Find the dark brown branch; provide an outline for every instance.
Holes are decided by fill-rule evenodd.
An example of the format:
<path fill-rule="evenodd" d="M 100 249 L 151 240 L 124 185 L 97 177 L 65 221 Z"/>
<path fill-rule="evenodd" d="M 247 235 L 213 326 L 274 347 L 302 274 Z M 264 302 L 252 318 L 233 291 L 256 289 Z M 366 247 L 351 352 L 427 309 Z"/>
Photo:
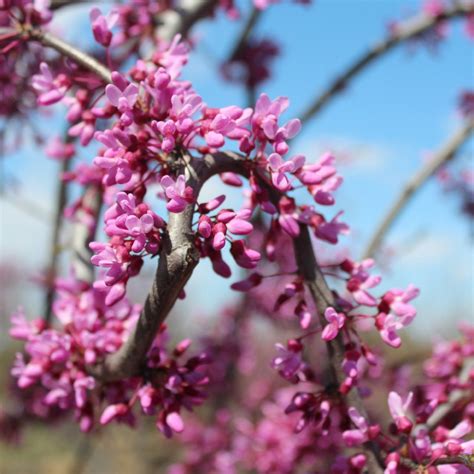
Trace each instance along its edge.
<path fill-rule="evenodd" d="M 377 252 L 387 233 L 394 222 L 411 199 L 430 177 L 434 175 L 441 167 L 452 159 L 470 136 L 474 128 L 474 120 L 471 119 L 452 136 L 436 154 L 427 162 L 420 169 L 407 183 L 404 187 L 401 193 L 392 205 L 380 224 L 377 228 L 364 253 L 364 258 L 373 257 Z"/>
<path fill-rule="evenodd" d="M 387 38 L 381 41 L 360 56 L 337 76 L 323 92 L 318 95 L 301 114 L 297 115 L 301 120 L 304 123 L 310 120 L 328 104 L 330 100 L 346 89 L 351 80 L 376 60 L 380 58 L 400 44 L 406 41 L 417 37 L 427 32 L 443 21 L 469 15 L 474 12 L 474 2 L 464 3 L 459 2 L 450 8 L 446 9 L 443 14 L 435 17 L 421 15 L 397 25 L 396 30 Z"/>

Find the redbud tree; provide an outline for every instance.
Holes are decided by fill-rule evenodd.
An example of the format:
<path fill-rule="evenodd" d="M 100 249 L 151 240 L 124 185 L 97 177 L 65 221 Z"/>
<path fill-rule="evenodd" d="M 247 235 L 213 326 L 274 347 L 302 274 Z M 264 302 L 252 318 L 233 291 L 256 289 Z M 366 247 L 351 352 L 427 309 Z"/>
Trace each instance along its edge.
<path fill-rule="evenodd" d="M 44 151 L 62 166 L 44 315 L 33 320 L 20 309 L 11 316 L 11 337 L 24 343 L 11 368 L 14 387 L 11 395 L 21 410 L 0 412 L 0 430 L 5 440 L 17 441 L 21 425 L 34 418 L 49 423 L 72 416 L 80 430 L 92 435 L 110 424 L 125 423 L 139 430 L 140 418 L 153 418 L 159 436 L 178 438 L 183 453 L 165 469 L 170 473 L 474 473 L 472 428 L 474 420 L 474 329 L 464 324 L 460 340 L 435 344 L 418 377 L 386 365 L 382 345 L 395 350 L 402 345 L 400 331 L 414 321 L 419 290 L 411 281 L 383 292 L 378 290 L 381 278 L 373 269 L 385 234 L 415 192 L 431 177 L 437 174 L 446 189 L 461 194 L 465 213 L 472 214 L 472 177 L 467 170 L 456 174 L 445 167 L 473 132 L 474 94 L 464 90 L 459 98 L 463 126 L 412 177 L 380 225 L 362 257 L 325 259 L 325 247 L 336 246 L 349 229 L 334 198 L 343 180 L 331 151 L 313 158 L 293 153 L 292 142 L 305 124 L 342 91 L 365 68 L 401 43 L 424 43 L 432 47 L 446 38 L 450 21 L 462 21 L 467 38 L 474 38 L 474 3 L 469 0 L 426 0 L 414 17 L 391 23 L 384 39 L 355 60 L 317 98 L 308 97 L 306 110 L 298 118 L 282 119 L 290 100 L 261 92 L 281 51 L 273 39 L 257 39 L 254 30 L 267 9 L 279 8 L 273 0 L 255 0 L 253 5 L 238 5 L 229 0 L 125 0 L 89 6 L 89 23 L 95 42 L 93 49 L 66 42 L 50 25 L 55 13 L 75 1 L 47 0 L 0 0 L 0 105 L 6 140 L 15 120 L 23 121 L 54 106 L 64 116 L 65 131 L 52 130 Z M 221 15 L 243 23 L 242 32 L 221 71 L 208 71 L 243 86 L 249 103 L 217 107 L 206 103 L 182 73 L 199 39 L 191 34 L 196 23 Z M 193 342 L 187 337 L 172 345 L 173 321 L 166 319 L 178 299 L 186 298 L 186 284 L 203 258 L 209 260 L 216 275 L 230 279 L 230 287 L 241 295 L 240 300 L 219 313 L 215 327 Z M 282 336 L 265 362 L 267 376 L 238 387 L 236 377 L 259 356 L 253 320 L 263 316 Z M 239 208 L 228 207 L 225 193 L 204 201 L 199 194 L 212 177 L 219 177 L 225 186 L 242 188 L 243 200 Z M 146 300 L 133 302 L 127 289 L 147 262 L 156 268 Z M 56 249 L 64 219 L 73 225 L 72 252 L 67 270 L 60 267 Z M 73 199 L 67 197 L 67 188 L 74 185 L 81 193 Z M 243 270 L 239 276 L 231 275 L 230 260 Z"/>

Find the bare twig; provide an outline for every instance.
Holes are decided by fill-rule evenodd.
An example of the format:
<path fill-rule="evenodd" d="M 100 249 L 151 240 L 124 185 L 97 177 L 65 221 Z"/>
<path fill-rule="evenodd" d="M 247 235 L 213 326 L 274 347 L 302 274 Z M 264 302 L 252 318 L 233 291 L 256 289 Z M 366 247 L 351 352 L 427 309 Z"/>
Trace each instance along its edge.
<path fill-rule="evenodd" d="M 325 90 L 316 97 L 302 113 L 298 115 L 303 123 L 308 121 L 312 118 L 326 106 L 331 99 L 347 88 L 350 81 L 372 63 L 393 49 L 400 44 L 423 34 L 433 28 L 441 22 L 447 20 L 468 15 L 474 13 L 474 2 L 458 2 L 451 7 L 446 9 L 443 14 L 433 17 L 422 15 L 416 17 L 399 24 L 389 37 L 376 44 L 361 55 L 335 78 Z"/>
<path fill-rule="evenodd" d="M 263 10 L 253 7 L 251 12 L 246 21 L 241 31 L 239 36 L 235 42 L 234 46 L 230 53 L 228 57 L 228 61 L 232 61 L 240 51 L 244 47 L 252 33 L 258 22 L 261 19 Z"/>
<path fill-rule="evenodd" d="M 94 73 L 105 82 L 111 82 L 111 71 L 94 58 L 59 38 L 51 34 L 38 29 L 31 28 L 23 30 L 28 39 L 42 43 L 43 45 L 54 49 L 62 55 L 72 60 L 83 67 Z"/>
<path fill-rule="evenodd" d="M 470 136 L 474 128 L 474 120 L 471 119 L 451 137 L 437 153 L 426 163 L 422 167 L 407 183 L 399 196 L 392 205 L 373 235 L 364 253 L 364 258 L 373 257 L 379 248 L 386 234 L 395 220 L 413 196 L 438 169 L 454 157 L 457 152 L 460 148 Z"/>

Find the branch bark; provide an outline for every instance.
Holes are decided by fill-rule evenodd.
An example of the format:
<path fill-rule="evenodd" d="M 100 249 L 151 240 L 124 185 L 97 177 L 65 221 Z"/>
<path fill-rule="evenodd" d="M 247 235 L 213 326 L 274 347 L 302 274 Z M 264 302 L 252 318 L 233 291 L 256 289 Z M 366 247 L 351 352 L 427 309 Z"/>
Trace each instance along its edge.
<path fill-rule="evenodd" d="M 400 44 L 423 34 L 436 26 L 443 21 L 465 16 L 474 13 L 474 2 L 465 3 L 457 2 L 455 5 L 445 10 L 443 14 L 435 17 L 431 17 L 424 15 L 420 15 L 404 22 L 398 25 L 396 32 L 392 33 L 389 37 L 377 43 L 357 58 L 332 81 L 327 88 L 322 91 L 299 116 L 303 124 L 310 120 L 328 104 L 330 100 L 346 89 L 351 80 L 376 60 L 382 57 Z"/>
<path fill-rule="evenodd" d="M 50 253 L 48 269 L 48 285 L 45 297 L 45 302 L 44 319 L 47 325 L 50 325 L 52 317 L 52 306 L 55 293 L 54 285 L 54 281 L 56 277 L 59 258 L 60 237 L 62 228 L 64 210 L 67 200 L 67 188 L 68 184 L 61 178 L 62 174 L 70 170 L 71 163 L 71 159 L 61 161 L 59 176 L 59 181 L 56 200 L 55 199 L 56 205 L 51 243 L 50 248 Z"/>
<path fill-rule="evenodd" d="M 471 391 L 468 389 L 456 389 L 451 392 L 447 402 L 437 407 L 433 413 L 428 419 L 425 426 L 431 431 L 437 427 L 441 422 L 454 408 L 458 403 L 465 399 L 469 400 L 472 395 Z M 474 358 L 470 358 L 465 361 L 464 366 L 459 377 L 461 383 L 465 383 L 469 381 L 470 374 L 474 369 Z"/>
<path fill-rule="evenodd" d="M 442 166 L 450 161 L 470 136 L 474 129 L 474 119 L 470 119 L 455 133 L 433 157 L 426 163 L 422 167 L 406 184 L 401 193 L 392 205 L 380 224 L 377 228 L 364 253 L 364 258 L 368 258 L 374 256 L 377 252 L 387 233 L 394 222 L 411 199 L 415 195 L 431 176 L 433 176 Z"/>
<path fill-rule="evenodd" d="M 31 40 L 39 42 L 45 46 L 54 49 L 62 55 L 69 58 L 86 69 L 94 73 L 105 82 L 110 83 L 111 81 L 111 71 L 106 67 L 94 58 L 59 38 L 47 32 L 38 29 L 30 28 L 24 30 L 24 34 Z"/>

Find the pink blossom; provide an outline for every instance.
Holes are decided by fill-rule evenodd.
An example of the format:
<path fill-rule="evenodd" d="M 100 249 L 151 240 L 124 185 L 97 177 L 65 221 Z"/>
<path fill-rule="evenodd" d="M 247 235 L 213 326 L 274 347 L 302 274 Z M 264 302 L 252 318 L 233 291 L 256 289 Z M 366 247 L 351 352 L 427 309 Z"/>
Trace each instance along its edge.
<path fill-rule="evenodd" d="M 344 326 L 346 318 L 343 313 L 337 313 L 335 309 L 330 307 L 325 310 L 324 316 L 328 322 L 324 328 L 321 335 L 323 340 L 329 341 L 335 338 L 338 334 L 340 329 Z"/>
<path fill-rule="evenodd" d="M 166 197 L 168 198 L 167 209 L 171 212 L 179 213 L 183 211 L 187 205 L 194 202 L 192 187 L 186 185 L 186 179 L 184 175 L 179 175 L 176 181 L 168 175 L 162 177 L 161 184 L 165 192 Z"/>
<path fill-rule="evenodd" d="M 347 430 L 342 433 L 342 436 L 346 445 L 350 447 L 355 446 L 361 445 L 369 439 L 368 435 L 369 431 L 369 427 L 367 422 L 363 416 L 359 412 L 355 407 L 350 407 L 348 410 L 348 414 L 351 420 L 356 427 L 356 429 Z"/>
<path fill-rule="evenodd" d="M 38 93 L 38 104 L 45 106 L 54 104 L 60 101 L 64 98 L 65 94 L 69 87 L 69 82 L 65 77 L 61 76 L 54 78 L 52 73 L 47 63 L 43 62 L 40 65 L 40 73 L 33 76 L 31 82 L 33 87 Z"/>
<path fill-rule="evenodd" d="M 99 8 L 93 7 L 90 12 L 90 20 L 92 25 L 92 29 L 95 40 L 100 44 L 105 47 L 109 46 L 112 40 L 112 33 L 111 31 L 119 19 L 119 15 L 117 11 L 113 10 L 106 16 L 104 16 Z"/>
<path fill-rule="evenodd" d="M 409 393 L 405 401 L 403 401 L 401 397 L 395 392 L 393 391 L 389 393 L 388 400 L 388 404 L 391 415 L 397 427 L 401 432 L 408 433 L 410 432 L 413 426 L 412 421 L 408 418 L 407 413 L 408 408 L 412 402 L 413 396 L 412 392 Z"/>
<path fill-rule="evenodd" d="M 275 344 L 278 354 L 272 361 L 272 367 L 278 370 L 281 376 L 292 383 L 297 383 L 300 379 L 299 373 L 305 368 L 301 356 L 302 345 L 298 341 L 292 340 L 288 342 L 288 348 L 286 348 L 281 344 Z"/>
<path fill-rule="evenodd" d="M 45 149 L 45 153 L 48 157 L 60 160 L 66 160 L 72 158 L 75 154 L 75 147 L 73 143 L 69 143 L 62 141 L 59 137 L 55 137 L 49 140 Z"/>
<path fill-rule="evenodd" d="M 116 72 L 112 72 L 112 78 L 113 84 L 108 84 L 105 89 L 105 91 L 107 98 L 111 104 L 118 108 L 119 111 L 123 113 L 132 109 L 137 100 L 139 91 L 137 84 L 130 83 L 122 76 Z"/>
<path fill-rule="evenodd" d="M 282 192 L 288 191 L 292 186 L 285 174 L 286 173 L 296 173 L 303 165 L 306 158 L 302 155 L 298 155 L 285 162 L 278 153 L 272 153 L 268 158 L 268 167 L 271 173 L 273 185 Z"/>

